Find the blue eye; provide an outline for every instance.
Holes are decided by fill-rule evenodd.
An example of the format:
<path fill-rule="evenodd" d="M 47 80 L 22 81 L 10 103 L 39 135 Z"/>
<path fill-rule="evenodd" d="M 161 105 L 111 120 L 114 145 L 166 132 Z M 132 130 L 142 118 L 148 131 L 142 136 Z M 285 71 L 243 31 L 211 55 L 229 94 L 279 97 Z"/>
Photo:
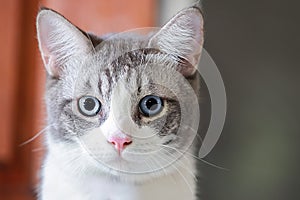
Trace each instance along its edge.
<path fill-rule="evenodd" d="M 163 101 L 160 97 L 152 95 L 148 95 L 141 99 L 140 103 L 139 101 L 139 106 L 141 113 L 145 116 L 150 117 L 158 114 L 162 111 L 163 107 Z"/>
<path fill-rule="evenodd" d="M 78 108 L 81 114 L 82 114 L 86 116 L 90 117 L 94 116 L 98 114 L 101 108 L 101 104 L 99 100 L 97 98 L 90 96 L 82 96 L 78 101 Z"/>

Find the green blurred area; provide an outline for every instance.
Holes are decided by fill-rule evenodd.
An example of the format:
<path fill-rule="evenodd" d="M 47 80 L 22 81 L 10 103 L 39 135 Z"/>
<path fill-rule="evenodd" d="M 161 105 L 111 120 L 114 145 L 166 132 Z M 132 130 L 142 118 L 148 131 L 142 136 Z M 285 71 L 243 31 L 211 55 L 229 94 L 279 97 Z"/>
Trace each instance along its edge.
<path fill-rule="evenodd" d="M 215 148 L 205 160 L 229 169 L 229 171 L 221 170 L 201 163 L 202 177 L 200 183 L 202 199 L 209 200 L 236 200 L 260 199 L 258 200 L 300 199 L 299 165 L 298 148 L 300 136 L 299 119 L 300 87 L 300 69 L 299 62 L 300 44 L 299 40 L 300 32 L 300 1 L 258 0 L 247 1 L 243 0 L 229 0 L 225 1 L 207 0 L 203 2 L 206 25 L 206 39 L 205 48 L 210 54 L 218 66 L 224 80 L 228 99 L 228 110 L 226 122 L 222 135 Z"/>

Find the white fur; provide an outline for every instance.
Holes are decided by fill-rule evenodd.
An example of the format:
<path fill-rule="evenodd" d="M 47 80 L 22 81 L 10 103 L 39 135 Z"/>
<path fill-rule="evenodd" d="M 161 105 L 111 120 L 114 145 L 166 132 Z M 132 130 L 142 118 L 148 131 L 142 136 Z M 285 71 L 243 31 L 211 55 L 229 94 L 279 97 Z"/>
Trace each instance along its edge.
<path fill-rule="evenodd" d="M 41 199 L 46 200 L 109 200 L 169 200 L 191 200 L 196 199 L 194 194 L 195 188 L 195 181 L 190 172 L 194 171 L 192 166 L 192 162 L 188 160 L 182 163 L 184 166 L 178 167 L 178 169 L 172 174 L 158 178 L 140 185 L 138 184 L 118 182 L 104 175 L 97 175 L 89 173 L 74 176 L 70 170 L 70 172 L 63 170 L 70 167 L 65 167 L 66 163 L 61 157 L 54 152 L 50 152 L 46 160 L 44 169 L 43 170 L 43 180 Z"/>

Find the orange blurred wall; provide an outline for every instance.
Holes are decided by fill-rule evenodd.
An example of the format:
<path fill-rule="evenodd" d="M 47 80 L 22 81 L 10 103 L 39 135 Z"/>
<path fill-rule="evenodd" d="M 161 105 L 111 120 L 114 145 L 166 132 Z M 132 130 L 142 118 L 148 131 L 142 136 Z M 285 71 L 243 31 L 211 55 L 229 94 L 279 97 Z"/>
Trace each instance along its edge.
<path fill-rule="evenodd" d="M 3 1 L 0 8 L 0 17 L 2 28 L 0 32 L 0 42 L 1 46 L 0 51 L 0 107 L 1 111 L 0 120 L 0 200 L 28 200 L 35 199 L 35 187 L 38 182 L 38 173 L 43 155 L 42 136 L 32 142 L 21 147 L 19 145 L 23 142 L 29 139 L 45 127 L 45 114 L 43 102 L 43 95 L 45 74 L 40 57 L 37 45 L 35 29 L 35 18 L 40 6 L 49 7 L 61 13 L 72 22 L 82 29 L 98 34 L 103 34 L 113 32 L 118 32 L 141 27 L 151 27 L 155 25 L 156 19 L 156 1 L 150 0 L 129 0 L 125 1 L 119 0 L 62 0 L 45 0 L 41 1 L 35 0 L 28 1 L 17 0 Z"/>
<path fill-rule="evenodd" d="M 155 1 L 151 0 L 97 0 L 78 0 L 74 1 L 70 0 L 59 1 L 55 0 L 43 0 L 41 4 L 45 6 L 53 9 L 64 15 L 66 17 L 72 22 L 82 29 L 86 31 L 90 31 L 97 34 L 101 34 L 113 32 L 118 32 L 123 31 L 134 28 L 154 26 L 156 19 L 156 6 Z"/>

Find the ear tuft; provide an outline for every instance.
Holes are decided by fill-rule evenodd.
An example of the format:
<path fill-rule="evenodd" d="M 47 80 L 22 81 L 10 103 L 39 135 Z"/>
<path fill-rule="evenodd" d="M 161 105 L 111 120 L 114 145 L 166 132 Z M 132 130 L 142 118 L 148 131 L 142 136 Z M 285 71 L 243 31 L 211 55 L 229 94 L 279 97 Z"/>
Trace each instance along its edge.
<path fill-rule="evenodd" d="M 196 65 L 199 63 L 204 40 L 203 35 L 203 18 L 200 9 L 196 7 L 191 7 L 181 11 L 176 15 L 166 24 L 162 27 L 160 31 L 153 36 L 148 44 L 152 47 L 158 48 L 163 51 L 176 57 L 182 58 L 190 63 L 189 65 L 186 65 L 186 69 L 182 68 L 181 71 L 183 75 L 188 76 L 192 75 L 196 70 Z M 192 67 L 192 69 L 189 68 Z"/>
<path fill-rule="evenodd" d="M 81 56 L 90 52 L 91 48 L 91 43 L 88 39 L 80 30 L 61 15 L 52 10 L 48 9 L 41 9 L 38 14 L 36 28 L 37 26 L 37 35 L 38 39 L 39 47 L 44 64 L 47 71 L 50 76 L 58 78 L 63 68 L 67 66 L 69 61 L 72 59 L 77 59 Z"/>

